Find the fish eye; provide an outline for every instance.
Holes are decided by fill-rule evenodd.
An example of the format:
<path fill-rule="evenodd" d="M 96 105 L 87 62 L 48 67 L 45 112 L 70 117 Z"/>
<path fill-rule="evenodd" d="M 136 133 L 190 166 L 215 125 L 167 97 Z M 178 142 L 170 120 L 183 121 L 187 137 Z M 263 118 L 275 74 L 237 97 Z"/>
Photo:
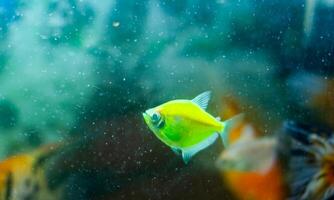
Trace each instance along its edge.
<path fill-rule="evenodd" d="M 153 113 L 151 117 L 153 123 L 156 123 L 160 121 L 161 117 L 159 113 Z"/>
<path fill-rule="evenodd" d="M 155 113 L 152 114 L 151 118 L 153 125 L 154 123 L 156 127 L 161 128 L 164 126 L 164 121 L 160 114 L 160 113 L 155 112 Z"/>

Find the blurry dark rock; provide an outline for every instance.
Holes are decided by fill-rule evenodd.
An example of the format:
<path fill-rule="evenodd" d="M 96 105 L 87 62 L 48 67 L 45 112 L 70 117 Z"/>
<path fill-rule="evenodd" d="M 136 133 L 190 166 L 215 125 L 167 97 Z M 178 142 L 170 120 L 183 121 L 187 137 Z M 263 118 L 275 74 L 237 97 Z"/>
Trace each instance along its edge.
<path fill-rule="evenodd" d="M 50 188 L 56 188 L 64 184 L 68 190 L 66 195 L 68 199 L 76 199 L 79 195 L 83 199 L 216 199 L 229 198 L 229 194 L 224 188 L 218 173 L 214 168 L 214 164 L 215 157 L 212 152 L 217 150 L 219 143 L 208 149 L 200 155 L 195 157 L 193 161 L 187 165 L 184 164 L 181 158 L 177 156 L 154 136 L 149 132 L 141 118 L 121 118 L 117 121 L 110 122 L 112 126 L 106 124 L 104 134 L 95 133 L 90 136 L 73 143 L 68 143 L 63 151 L 54 159 L 48 163 L 47 171 Z M 223 147 L 219 144 L 219 150 Z"/>
<path fill-rule="evenodd" d="M 109 52 L 104 52 L 98 56 L 101 57 L 96 70 L 100 75 L 101 81 L 96 87 L 95 93 L 92 96 L 85 113 L 85 117 L 91 117 L 99 119 L 108 119 L 113 116 L 119 116 L 124 114 L 142 109 L 145 104 L 146 100 L 145 94 L 150 91 L 146 91 L 138 83 L 142 77 L 146 69 L 138 65 L 132 67 L 135 69 L 129 71 L 124 69 L 124 65 L 111 58 Z M 139 68 L 137 70 L 134 68 Z M 140 71 L 140 73 L 136 72 Z"/>
<path fill-rule="evenodd" d="M 121 46 L 115 46 L 112 48 L 105 46 L 105 41 L 100 41 L 103 43 L 100 48 L 94 48 L 90 49 L 90 53 L 96 58 L 96 65 L 93 70 L 99 78 L 95 86 L 96 90 L 83 110 L 78 121 L 79 124 L 85 124 L 92 121 L 110 120 L 122 116 L 131 115 L 135 113 L 139 113 L 151 106 L 149 103 L 155 101 L 153 94 L 161 89 L 161 85 L 158 80 L 150 79 L 154 73 L 161 73 L 158 67 L 158 60 L 172 40 L 168 38 L 164 38 L 157 42 L 153 41 L 145 42 L 137 42 L 141 44 L 129 45 L 123 42 Z M 121 35 L 117 36 L 117 33 L 111 33 L 112 37 L 121 37 Z M 113 38 L 106 44 L 114 45 Z M 138 32 L 137 37 L 142 37 Z"/>
<path fill-rule="evenodd" d="M 16 137 L 10 140 L 9 141 L 6 147 L 6 154 L 8 155 L 12 155 L 19 154 L 31 151 L 43 145 L 45 141 L 43 137 L 44 136 L 41 131 L 34 127 L 24 127 Z"/>
<path fill-rule="evenodd" d="M 302 122 L 312 121 L 311 125 L 312 124 L 325 128 L 334 128 L 334 91 L 334 81 L 332 77 L 324 77 L 321 75 L 308 72 L 304 71 L 299 71 L 298 73 L 294 73 L 288 78 L 286 82 L 287 90 L 287 96 L 289 99 L 291 111 L 291 118 L 298 120 Z"/>
<path fill-rule="evenodd" d="M 19 118 L 19 111 L 16 106 L 15 104 L 10 101 L 5 99 L 1 99 L 0 102 L 0 128 L 7 129 L 13 128 L 14 127 L 18 124 Z"/>
<path fill-rule="evenodd" d="M 37 147 L 42 145 L 43 144 L 43 140 L 41 132 L 36 128 L 30 127 L 28 127 L 23 130 L 23 134 L 24 138 L 27 143 L 28 144 L 33 147 Z"/>
<path fill-rule="evenodd" d="M 242 43 L 253 49 L 265 49 L 271 52 L 271 54 L 282 68 L 282 70 L 286 68 L 290 70 L 295 68 L 303 63 L 303 26 L 304 8 L 298 0 L 288 1 L 283 1 L 277 0 L 271 1 L 253 0 L 251 5 L 253 5 L 253 12 L 248 10 L 249 15 L 248 15 L 246 20 L 253 19 L 253 24 L 250 26 L 240 26 L 242 21 L 234 22 L 232 26 L 233 26 L 236 34 L 232 34 L 234 43 Z M 234 15 L 239 16 L 239 14 L 235 13 Z M 238 9 L 234 11 L 238 12 Z"/>

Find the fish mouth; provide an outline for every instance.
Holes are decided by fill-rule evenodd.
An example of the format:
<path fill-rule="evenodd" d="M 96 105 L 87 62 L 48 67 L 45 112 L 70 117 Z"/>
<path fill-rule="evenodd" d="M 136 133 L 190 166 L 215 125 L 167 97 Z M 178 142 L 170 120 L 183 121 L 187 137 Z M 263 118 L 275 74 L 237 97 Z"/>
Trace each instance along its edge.
<path fill-rule="evenodd" d="M 146 111 L 142 113 L 142 115 L 144 118 L 148 116 L 148 113 Z"/>
<path fill-rule="evenodd" d="M 149 113 L 148 115 L 147 111 L 146 111 L 142 113 L 142 115 L 146 123 L 150 122 L 149 121 Z"/>

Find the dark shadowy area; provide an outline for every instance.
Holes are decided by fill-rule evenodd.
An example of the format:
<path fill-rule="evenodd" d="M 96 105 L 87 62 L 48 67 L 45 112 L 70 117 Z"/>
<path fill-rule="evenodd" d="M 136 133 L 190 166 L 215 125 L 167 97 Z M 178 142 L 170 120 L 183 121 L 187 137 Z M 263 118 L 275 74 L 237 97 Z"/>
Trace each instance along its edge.
<path fill-rule="evenodd" d="M 66 144 L 63 150 L 48 163 L 47 168 L 48 185 L 51 189 L 66 184 L 65 195 L 69 199 L 77 198 L 79 196 L 83 199 L 195 199 L 199 198 L 218 199 L 221 197 L 228 198 L 232 197 L 221 185 L 221 180 L 219 177 L 219 172 L 213 167 L 214 163 L 214 155 L 218 148 L 222 148 L 222 145 L 212 147 L 198 159 L 187 165 L 169 149 L 156 140 L 152 134 L 142 127 L 144 125 L 141 119 L 136 118 L 120 123 L 125 119 L 120 118 L 119 121 L 112 121 L 113 127 L 104 127 L 103 134 L 95 133 L 82 139 Z M 99 125 L 100 129 L 104 125 Z"/>

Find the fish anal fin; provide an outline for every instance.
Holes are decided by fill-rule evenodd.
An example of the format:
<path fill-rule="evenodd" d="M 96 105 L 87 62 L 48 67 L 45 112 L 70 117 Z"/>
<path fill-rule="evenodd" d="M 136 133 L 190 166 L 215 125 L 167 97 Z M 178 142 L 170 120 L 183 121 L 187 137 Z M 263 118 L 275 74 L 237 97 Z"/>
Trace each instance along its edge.
<path fill-rule="evenodd" d="M 190 159 L 196 154 L 200 151 L 206 148 L 215 142 L 218 137 L 219 137 L 217 133 L 215 133 L 213 134 L 204 140 L 199 143 L 195 145 L 190 147 L 180 149 L 182 150 L 182 157 L 185 164 L 189 163 Z"/>
<path fill-rule="evenodd" d="M 172 150 L 175 154 L 180 155 L 182 154 L 182 152 L 180 148 L 172 147 L 171 148 Z"/>

